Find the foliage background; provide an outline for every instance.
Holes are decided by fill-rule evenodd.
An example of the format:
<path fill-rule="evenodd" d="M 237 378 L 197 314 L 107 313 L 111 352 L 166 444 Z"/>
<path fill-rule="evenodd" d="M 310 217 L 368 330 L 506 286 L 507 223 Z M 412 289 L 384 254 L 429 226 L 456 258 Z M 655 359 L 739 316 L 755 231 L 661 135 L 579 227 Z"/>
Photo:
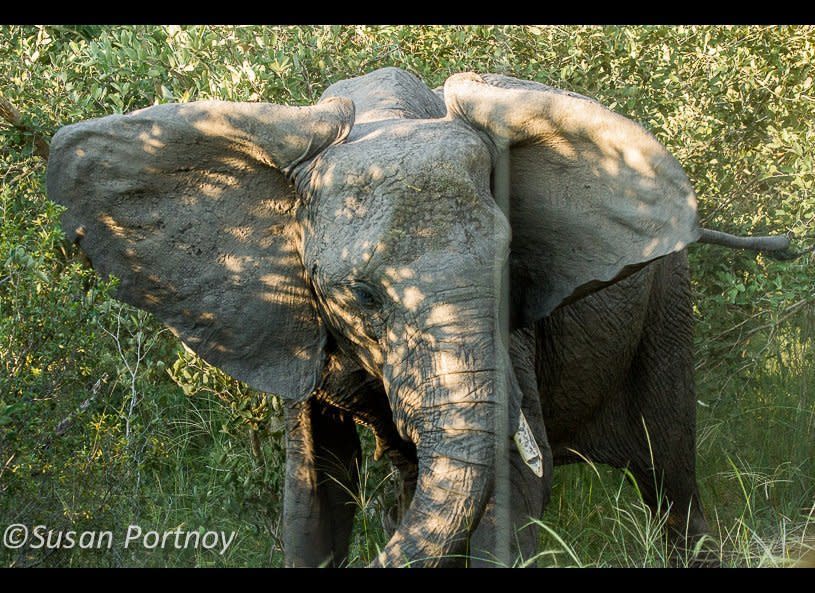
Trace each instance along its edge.
<path fill-rule="evenodd" d="M 109 529 L 121 535 L 131 523 L 158 530 L 237 530 L 237 541 L 224 556 L 203 550 L 158 550 L 0 549 L 2 565 L 137 566 L 281 565 L 280 517 L 283 457 L 279 401 L 247 389 L 190 355 L 149 316 L 110 299 L 111 282 L 98 280 L 63 241 L 58 208 L 44 194 L 45 162 L 35 154 L 35 134 L 47 139 L 62 124 L 165 102 L 215 98 L 303 105 L 315 102 L 329 83 L 388 65 L 409 69 L 434 87 L 458 71 L 499 72 L 590 95 L 649 128 L 684 165 L 699 195 L 704 225 L 737 233 L 794 232 L 801 246 L 812 243 L 815 219 L 813 183 L 815 30 L 810 27 L 424 27 L 0 26 L 0 94 L 23 114 L 19 127 L 0 124 L 0 524 L 44 524 L 53 529 Z M 815 367 L 812 354 L 815 316 L 811 254 L 793 262 L 775 262 L 758 255 L 695 245 L 690 251 L 694 277 L 699 415 L 699 479 L 705 504 L 727 564 L 779 565 L 795 555 L 815 522 Z M 553 498 L 541 524 L 540 565 L 664 565 L 666 556 L 656 529 L 664 518 L 650 513 L 617 471 L 583 466 L 557 469 Z M 366 459 L 351 564 L 364 564 L 386 540 L 382 527 L 383 506 L 391 499 L 389 469 Z"/>

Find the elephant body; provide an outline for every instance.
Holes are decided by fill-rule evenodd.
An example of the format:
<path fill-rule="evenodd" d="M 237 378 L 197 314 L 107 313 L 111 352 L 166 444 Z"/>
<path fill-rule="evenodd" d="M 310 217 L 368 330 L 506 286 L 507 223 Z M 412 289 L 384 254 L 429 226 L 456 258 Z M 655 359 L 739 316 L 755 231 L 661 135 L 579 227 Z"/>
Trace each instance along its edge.
<path fill-rule="evenodd" d="M 536 478 L 523 462 L 513 444 L 511 456 L 511 506 L 515 559 L 529 559 L 536 551 L 538 531 L 528 520 L 542 516 L 550 495 L 553 466 L 588 461 L 629 469 L 645 500 L 653 509 L 670 510 L 668 523 L 676 545 L 686 550 L 709 530 L 699 500 L 695 471 L 695 395 L 693 375 L 693 317 L 687 256 L 684 251 L 659 260 L 619 282 L 558 309 L 533 327 L 514 330 L 509 354 L 523 392 L 522 410 L 545 457 L 543 478 Z M 289 408 L 288 451 L 317 450 L 309 464 L 300 455 L 289 458 L 293 474 L 312 465 L 314 474 L 306 487 L 298 481 L 287 481 L 285 521 L 287 558 L 292 565 L 313 566 L 327 562 L 341 563 L 346 556 L 355 504 L 351 494 L 356 487 L 361 450 L 353 424 L 371 429 L 376 436 L 376 458 L 385 453 L 400 475 L 403 489 L 391 516 L 394 526 L 410 502 L 418 469 L 414 446 L 399 437 L 382 386 L 338 351 L 334 370 L 326 374 L 316 399 Z M 488 510 L 471 539 L 471 566 L 494 566 L 494 526 Z M 308 526 L 292 520 L 293 516 L 308 518 Z M 340 367 L 354 369 L 352 373 L 337 372 Z"/>
<path fill-rule="evenodd" d="M 158 106 L 67 126 L 53 138 L 48 174 L 48 195 L 67 206 L 62 225 L 102 272 L 120 276 L 119 298 L 153 312 L 200 356 L 257 389 L 278 394 L 286 401 L 287 452 L 283 526 L 286 560 L 289 565 L 341 564 L 347 555 L 361 450 L 355 425 L 366 425 L 376 434 L 377 456 L 388 455 L 404 484 L 393 514 L 393 534 L 373 566 L 491 564 L 501 531 L 512 527 L 516 553 L 527 559 L 535 552 L 536 534 L 526 521 L 540 516 L 549 496 L 553 465 L 587 459 L 630 469 L 648 503 L 656 506 L 660 494 L 671 504 L 670 524 L 678 546 L 685 547 L 705 531 L 695 480 L 695 402 L 692 371 L 692 314 L 685 247 L 700 238 L 694 192 L 679 163 L 643 128 L 586 97 L 502 75 L 457 74 L 435 92 L 404 70 L 388 68 L 330 85 L 317 105 L 299 108 L 266 104 L 209 102 Z M 509 450 L 510 527 L 494 503 L 502 451 Z"/>

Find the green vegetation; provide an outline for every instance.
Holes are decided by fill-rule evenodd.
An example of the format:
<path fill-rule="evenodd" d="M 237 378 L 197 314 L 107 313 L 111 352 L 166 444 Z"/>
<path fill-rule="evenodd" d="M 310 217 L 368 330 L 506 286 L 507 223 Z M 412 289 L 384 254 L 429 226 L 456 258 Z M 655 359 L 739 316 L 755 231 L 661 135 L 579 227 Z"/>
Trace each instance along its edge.
<path fill-rule="evenodd" d="M 135 566 L 277 566 L 283 563 L 279 537 L 284 458 L 280 402 L 247 389 L 191 355 L 151 317 L 111 299 L 112 282 L 99 281 L 64 242 L 58 224 L 60 209 L 44 197 L 45 162 L 37 155 L 37 136 L 47 139 L 62 124 L 165 102 L 215 98 L 303 105 L 314 102 L 329 83 L 389 64 L 409 69 L 434 87 L 458 71 L 500 72 L 587 94 L 648 127 L 684 165 L 699 195 L 704 225 L 737 233 L 795 232 L 799 249 L 813 242 L 815 219 L 815 71 L 815 29 L 808 27 L 294 27 L 30 27 L 0 26 L 0 95 L 22 114 L 17 126 L 0 124 L 0 530 L 13 522 L 65 530 L 109 530 L 122 535 L 131 523 L 159 531 L 213 529 L 238 532 L 229 551 L 124 549 L 118 542 L 109 550 L 0 549 L 0 565 Z M 815 327 L 812 255 L 781 263 L 753 254 L 695 245 L 691 250 L 695 289 L 699 418 L 699 476 L 703 501 L 728 565 L 773 566 L 786 564 L 815 532 Z M 660 566 L 666 563 L 664 545 L 656 530 L 665 517 L 649 513 L 620 472 L 585 465 L 557 469 L 554 494 L 541 523 L 540 565 Z M 392 497 L 389 467 L 368 457 L 350 564 L 363 565 L 385 542 L 382 505 Z"/>

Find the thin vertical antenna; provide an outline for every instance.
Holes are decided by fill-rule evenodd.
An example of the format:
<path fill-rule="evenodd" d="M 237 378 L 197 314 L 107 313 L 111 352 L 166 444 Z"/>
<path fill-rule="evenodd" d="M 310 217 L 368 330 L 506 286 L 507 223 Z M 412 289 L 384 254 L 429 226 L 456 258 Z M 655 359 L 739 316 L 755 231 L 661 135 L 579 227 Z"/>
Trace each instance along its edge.
<path fill-rule="evenodd" d="M 495 382 L 497 402 L 496 427 L 495 434 L 496 438 L 494 495 L 495 499 L 495 515 L 494 554 L 499 566 L 511 567 L 511 526 L 509 468 L 510 468 L 508 423 L 509 401 L 509 358 L 503 354 L 508 351 L 509 341 L 509 270 L 508 253 L 504 250 L 503 233 L 499 233 L 496 224 L 495 233 L 494 293 L 498 296 L 496 300 L 496 317 L 497 321 L 496 352 L 498 358 L 495 365 L 498 375 Z M 510 159 L 509 150 L 505 149 L 500 152 L 496 160 L 493 182 L 493 193 L 498 206 L 509 222 Z"/>

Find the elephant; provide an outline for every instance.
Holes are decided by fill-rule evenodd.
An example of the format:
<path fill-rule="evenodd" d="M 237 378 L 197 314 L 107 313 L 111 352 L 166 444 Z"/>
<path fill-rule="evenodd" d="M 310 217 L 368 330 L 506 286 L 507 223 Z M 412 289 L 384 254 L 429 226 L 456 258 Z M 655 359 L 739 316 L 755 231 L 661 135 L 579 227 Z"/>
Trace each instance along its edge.
<path fill-rule="evenodd" d="M 514 554 L 528 558 L 535 552 L 537 533 L 527 521 L 540 516 L 548 501 L 554 466 L 588 460 L 630 470 L 648 504 L 670 503 L 669 534 L 677 549 L 689 549 L 708 531 L 695 476 L 695 404 L 692 343 L 693 321 L 687 247 L 702 238 L 694 189 L 678 161 L 642 126 L 583 95 L 500 74 L 455 73 L 435 92 L 409 71 L 388 67 L 330 85 L 316 104 L 302 107 L 260 103 L 209 101 L 156 105 L 124 115 L 111 115 L 62 127 L 53 138 L 47 172 L 47 195 L 65 207 L 62 227 L 102 275 L 117 275 L 119 299 L 151 312 L 202 358 L 259 391 L 277 394 L 285 403 L 286 463 L 283 522 L 287 566 L 340 565 L 347 559 L 361 451 L 357 424 L 374 431 L 377 457 L 386 456 L 399 471 L 402 485 L 391 538 L 372 566 L 489 565 L 509 520 Z M 497 499 L 501 479 L 509 479 L 509 508 Z M 503 183 L 508 189 L 508 211 L 495 200 Z"/>

